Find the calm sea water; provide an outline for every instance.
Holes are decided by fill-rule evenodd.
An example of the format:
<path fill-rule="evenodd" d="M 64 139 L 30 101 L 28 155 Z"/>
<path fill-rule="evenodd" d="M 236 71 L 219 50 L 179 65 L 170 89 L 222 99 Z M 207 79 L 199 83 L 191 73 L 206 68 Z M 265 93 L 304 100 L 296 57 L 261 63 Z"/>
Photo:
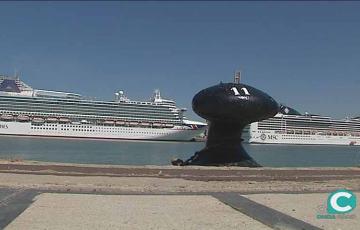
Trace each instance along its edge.
<path fill-rule="evenodd" d="M 0 159 L 16 159 L 73 163 L 117 164 L 138 165 L 169 165 L 172 158 L 176 158 L 187 159 L 197 151 L 204 147 L 204 143 L 200 142 L 164 142 L 142 141 L 109 141 L 65 139 L 25 138 L 21 137 L 0 137 Z M 350 146 L 311 146 L 289 145 L 255 145 L 243 144 L 250 155 L 259 163 L 264 166 L 279 167 L 327 166 L 360 166 L 360 147 Z"/>

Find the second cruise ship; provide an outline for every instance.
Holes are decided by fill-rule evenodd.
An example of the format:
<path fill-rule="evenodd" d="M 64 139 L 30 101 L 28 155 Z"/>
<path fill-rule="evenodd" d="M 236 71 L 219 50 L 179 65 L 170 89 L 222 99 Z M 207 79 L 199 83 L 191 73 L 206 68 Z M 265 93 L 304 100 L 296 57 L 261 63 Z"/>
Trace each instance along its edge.
<path fill-rule="evenodd" d="M 34 89 L 19 79 L 5 76 L 0 76 L 0 135 L 59 137 L 105 139 L 161 140 L 176 141 L 189 141 L 204 132 L 206 128 L 206 124 L 201 122 L 191 121 L 184 116 L 185 109 L 178 108 L 173 100 L 169 100 L 162 98 L 159 91 L 156 91 L 152 99 L 146 102 L 129 100 L 125 95 L 123 91 L 118 91 L 115 95 L 115 101 L 105 101 L 84 99 L 81 95 L 73 93 L 62 92 Z"/>
<path fill-rule="evenodd" d="M 279 113 L 272 118 L 250 124 L 250 126 L 245 129 L 244 140 L 250 143 L 269 144 L 298 144 L 331 145 L 360 145 L 360 117 L 357 117 L 349 119 L 333 119 L 329 117 L 309 114 L 302 115 L 297 111 L 289 107 L 281 106 Z"/>

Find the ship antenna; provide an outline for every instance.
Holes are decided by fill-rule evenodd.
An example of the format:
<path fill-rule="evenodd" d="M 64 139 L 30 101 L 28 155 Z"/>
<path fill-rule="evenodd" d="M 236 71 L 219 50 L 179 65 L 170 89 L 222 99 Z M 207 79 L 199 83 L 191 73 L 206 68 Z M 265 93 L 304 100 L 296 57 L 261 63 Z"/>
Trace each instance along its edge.
<path fill-rule="evenodd" d="M 240 83 L 241 75 L 241 71 L 236 71 L 234 74 L 234 83 L 239 84 Z"/>

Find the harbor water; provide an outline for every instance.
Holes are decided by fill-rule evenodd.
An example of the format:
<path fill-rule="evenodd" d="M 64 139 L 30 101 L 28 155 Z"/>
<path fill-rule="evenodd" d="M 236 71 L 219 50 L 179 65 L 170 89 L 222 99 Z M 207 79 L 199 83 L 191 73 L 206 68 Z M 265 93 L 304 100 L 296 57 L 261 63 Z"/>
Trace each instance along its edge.
<path fill-rule="evenodd" d="M 128 165 L 170 165 L 171 159 L 176 158 L 187 159 L 197 151 L 203 148 L 206 143 L 200 142 L 168 142 L 146 141 L 114 141 L 74 139 L 36 138 L 0 136 L 0 159 L 28 160 L 69 163 L 111 164 Z M 259 163 L 264 166 L 273 167 L 336 167 L 353 166 L 360 167 L 360 147 L 352 146 L 308 145 L 264 145 L 244 144 L 245 148 L 252 157 Z"/>

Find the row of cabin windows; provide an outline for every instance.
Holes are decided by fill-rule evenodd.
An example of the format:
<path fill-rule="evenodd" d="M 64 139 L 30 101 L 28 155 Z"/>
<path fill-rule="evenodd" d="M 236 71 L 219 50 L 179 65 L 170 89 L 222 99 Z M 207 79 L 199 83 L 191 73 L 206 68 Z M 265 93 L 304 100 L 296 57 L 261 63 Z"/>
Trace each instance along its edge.
<path fill-rule="evenodd" d="M 139 102 L 122 103 L 106 102 L 93 101 L 85 102 L 87 101 L 69 100 L 64 100 L 53 98 L 49 100 L 44 99 L 32 98 L 23 98 L 17 97 L 15 100 L 14 97 L 10 97 L 2 96 L 0 101 L 15 102 L 35 103 L 56 104 L 73 104 L 87 106 L 105 106 L 120 107 L 118 106 L 125 107 L 135 107 L 142 108 L 146 107 L 151 108 L 162 108 L 157 104 L 159 103 Z M 172 104 L 166 104 L 168 108 L 169 107 L 174 107 L 175 104 L 171 103 Z"/>
<path fill-rule="evenodd" d="M 48 107 L 44 107 L 17 105 L 11 104 L 13 105 L 1 105 L 0 103 L 0 107 L 4 107 L 10 110 L 11 109 L 34 110 L 39 111 L 37 110 L 54 111 L 75 111 L 77 114 L 78 112 L 85 113 L 100 113 L 98 112 L 105 113 L 128 114 L 137 114 L 158 115 L 167 115 L 169 116 L 180 115 L 176 112 L 171 112 L 170 110 L 164 111 L 155 111 L 135 110 L 131 111 L 123 110 L 110 110 L 101 108 L 97 109 L 93 108 L 94 109 L 85 109 L 80 107 L 60 108 Z"/>
<path fill-rule="evenodd" d="M 32 126 L 31 129 L 44 130 L 59 130 L 57 128 L 45 127 L 40 127 Z"/>
<path fill-rule="evenodd" d="M 61 125 L 60 131 L 61 130 L 65 130 L 84 131 L 102 131 L 111 132 L 116 131 L 125 130 L 129 132 L 133 132 L 133 129 L 118 127 L 104 127 L 100 126 L 93 127 L 89 126 L 71 125 Z M 39 125 L 33 126 L 30 128 L 41 129 L 46 129 L 53 130 L 57 130 L 57 128 L 49 128 L 45 126 L 57 127 L 57 125 L 54 125 L 50 124 L 48 125 L 43 125 L 46 127 L 42 127 L 42 125 Z M 68 129 L 71 128 L 73 129 Z M 136 131 L 135 133 L 137 133 Z"/>
<path fill-rule="evenodd" d="M 72 114 L 68 114 L 50 113 L 33 112 L 13 111 L 0 111 L 0 113 L 12 115 L 17 115 L 17 114 L 33 116 L 54 116 L 61 117 L 66 116 L 70 118 L 93 119 L 120 119 L 130 120 L 137 121 L 143 121 L 145 120 L 149 122 L 170 122 L 175 124 L 180 123 L 180 119 L 155 119 L 147 117 L 144 117 L 145 119 L 130 117 L 113 117 L 107 116 L 109 117 L 103 116 L 98 116 L 92 115 L 94 116 L 85 115 L 75 116 L 71 117 Z"/>
<path fill-rule="evenodd" d="M 59 130 L 63 131 L 73 131 L 88 132 L 92 132 L 101 131 L 99 130 L 80 129 L 71 129 L 73 130 L 66 128 L 62 128 Z M 166 133 L 156 132 L 158 133 L 149 132 L 131 131 L 126 131 L 129 133 L 146 134 L 157 134 L 161 135 Z M 57 128 L 38 127 L 31 127 L 31 129 L 40 130 L 58 130 Z M 100 130 L 103 132 L 114 133 L 119 133 L 119 130 L 115 131 L 116 130 Z"/>
<path fill-rule="evenodd" d="M 33 104 L 34 106 L 38 105 L 42 105 L 50 107 L 51 106 L 55 106 L 70 107 L 74 106 L 79 107 L 86 107 L 108 109 L 106 108 L 113 109 L 120 109 L 129 110 L 133 109 L 150 110 L 168 110 L 171 108 L 177 108 L 174 106 L 160 106 L 156 105 L 152 106 L 133 106 L 126 104 L 114 104 L 110 105 L 102 104 L 93 104 L 73 103 L 59 103 L 51 101 L 52 102 L 31 101 L 25 101 L 5 100 L 1 97 L 0 102 L 1 103 L 13 105 L 11 104 L 19 104 L 26 105 Z"/>
<path fill-rule="evenodd" d="M 27 110 L 29 112 L 42 112 L 61 113 L 70 114 L 91 115 L 95 115 L 97 114 L 101 116 L 126 116 L 144 118 L 163 118 L 167 119 L 172 118 L 174 119 L 179 118 L 179 114 L 171 113 L 162 114 L 158 113 L 143 113 L 142 111 L 138 111 L 138 114 L 134 113 L 129 113 L 120 111 L 116 112 L 116 111 L 111 112 L 99 111 L 83 111 L 79 110 L 75 111 L 66 110 L 58 109 L 49 109 L 51 108 L 38 109 L 33 107 L 29 108 L 19 107 L 6 107 L 8 110 L 21 111 Z"/>
<path fill-rule="evenodd" d="M 84 105 L 76 104 L 72 105 L 62 104 L 63 105 L 55 104 L 55 105 L 50 103 L 48 104 L 41 104 L 29 102 L 19 102 L 11 101 L 5 102 L 0 100 L 0 105 L 5 105 L 10 106 L 14 105 L 19 106 L 27 106 L 31 105 L 32 107 L 57 108 L 78 108 L 91 109 L 112 110 L 136 111 L 149 111 L 149 112 L 153 111 L 157 111 L 164 112 L 169 111 L 174 108 L 165 107 L 161 106 L 151 108 L 141 107 L 137 108 L 123 107 L 118 107 L 120 106 L 114 107 L 99 106 L 89 105 Z"/>
<path fill-rule="evenodd" d="M 294 137 L 283 137 L 283 139 L 289 139 L 304 140 L 317 140 L 314 138 L 308 138 Z"/>

